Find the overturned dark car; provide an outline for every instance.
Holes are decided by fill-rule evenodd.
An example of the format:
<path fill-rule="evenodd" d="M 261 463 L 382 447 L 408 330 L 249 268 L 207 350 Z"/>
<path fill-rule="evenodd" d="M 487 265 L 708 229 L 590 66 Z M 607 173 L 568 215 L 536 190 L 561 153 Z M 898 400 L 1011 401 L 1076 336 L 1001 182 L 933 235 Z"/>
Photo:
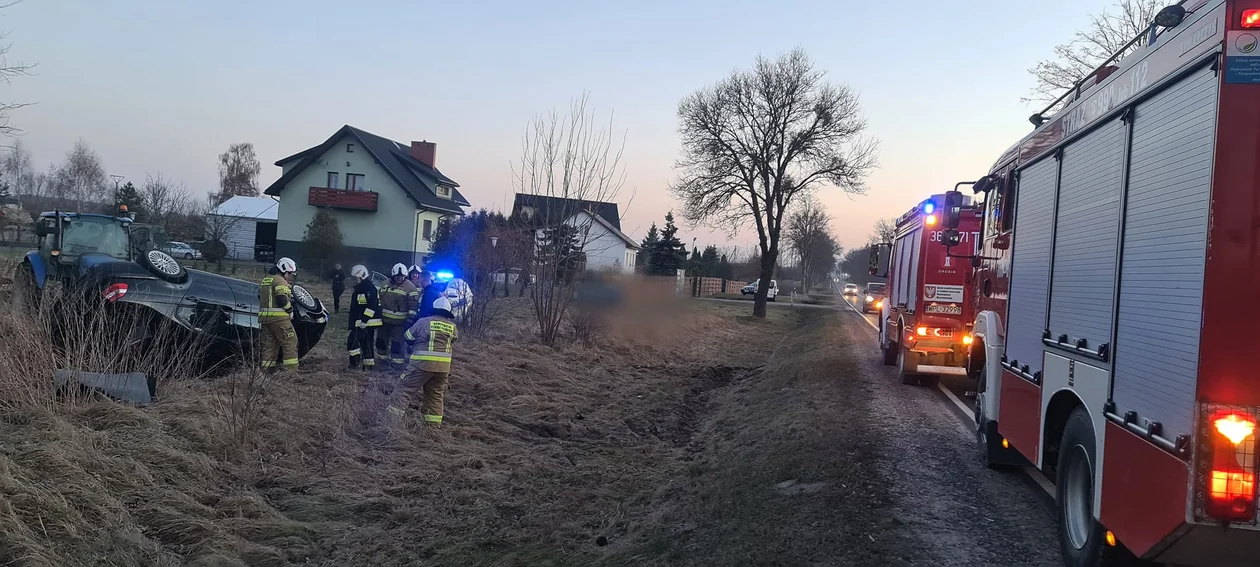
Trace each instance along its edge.
<path fill-rule="evenodd" d="M 160 248 L 163 239 L 154 227 L 132 233 L 132 220 L 123 212 L 118 215 L 56 212 L 41 213 L 35 228 L 40 240 L 40 248 L 27 253 L 13 280 L 18 299 L 34 306 L 51 301 L 71 305 L 64 309 L 41 309 L 45 313 L 72 313 L 74 318 L 103 317 L 106 324 L 116 323 L 115 331 L 127 333 L 127 344 L 143 350 L 160 338 L 190 347 L 188 352 L 198 352 L 206 365 L 215 366 L 238 356 L 251 361 L 256 355 L 260 326 L 258 320 L 258 284 L 203 271 L 187 269 Z M 303 356 L 319 342 L 329 317 L 322 303 L 299 285 L 294 285 L 294 326 L 297 333 L 299 356 Z"/>

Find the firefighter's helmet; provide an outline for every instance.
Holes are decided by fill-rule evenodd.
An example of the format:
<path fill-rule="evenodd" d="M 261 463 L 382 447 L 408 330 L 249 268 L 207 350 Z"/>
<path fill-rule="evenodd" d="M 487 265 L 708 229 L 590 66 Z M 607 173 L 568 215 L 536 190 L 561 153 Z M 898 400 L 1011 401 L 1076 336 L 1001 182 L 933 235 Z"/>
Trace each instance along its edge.
<path fill-rule="evenodd" d="M 295 273 L 297 269 L 296 263 L 291 259 L 287 257 L 281 257 L 276 263 L 276 268 L 282 273 Z"/>
<path fill-rule="evenodd" d="M 418 265 L 414 265 L 410 267 L 409 271 L 409 275 L 412 274 L 419 274 L 423 273 L 424 270 Z"/>
<path fill-rule="evenodd" d="M 369 272 L 365 266 L 361 265 L 356 265 L 351 268 L 351 276 L 357 278 L 361 280 L 367 280 L 369 277 Z"/>
<path fill-rule="evenodd" d="M 396 276 L 407 276 L 408 272 L 407 266 L 401 263 L 396 263 L 391 269 L 390 273 L 391 277 Z"/>
<path fill-rule="evenodd" d="M 444 296 L 440 296 L 434 300 L 432 306 L 435 311 L 440 310 L 448 312 L 451 312 L 452 308 L 450 301 Z"/>

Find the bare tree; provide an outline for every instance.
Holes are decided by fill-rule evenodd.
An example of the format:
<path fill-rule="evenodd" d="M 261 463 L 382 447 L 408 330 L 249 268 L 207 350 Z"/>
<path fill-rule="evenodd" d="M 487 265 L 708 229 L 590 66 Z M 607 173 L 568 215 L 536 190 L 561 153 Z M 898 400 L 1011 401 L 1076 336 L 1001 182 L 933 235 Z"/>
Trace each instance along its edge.
<path fill-rule="evenodd" d="M 13 193 L 19 195 L 30 194 L 35 176 L 30 153 L 20 139 L 16 139 L 0 163 L 0 170 Z"/>
<path fill-rule="evenodd" d="M 84 210 L 85 203 L 97 203 L 105 201 L 108 190 L 104 168 L 100 158 L 81 138 L 74 145 L 71 150 L 67 153 L 65 165 L 61 168 L 61 172 L 65 177 L 68 192 L 67 196 L 76 201 L 79 210 Z"/>
<path fill-rule="evenodd" d="M 867 125 L 861 117 L 857 96 L 846 86 L 829 84 L 804 51 L 798 49 L 772 60 L 760 56 L 751 71 L 735 71 L 731 76 L 682 100 L 678 110 L 683 157 L 676 164 L 682 175 L 670 189 L 683 203 L 684 218 L 735 231 L 751 222 L 757 229 L 762 283 L 771 279 L 778 258 L 782 223 L 786 211 L 793 201 L 827 182 L 848 193 L 864 193 L 866 173 L 876 164 L 876 142 L 861 137 Z M 765 317 L 768 285 L 758 285 L 753 313 L 757 317 Z"/>
<path fill-rule="evenodd" d="M 807 195 L 795 211 L 788 216 L 785 227 L 785 235 L 791 251 L 796 257 L 801 268 L 803 284 L 808 292 L 808 286 L 816 282 L 817 276 L 829 271 L 835 262 L 826 262 L 826 257 L 832 255 L 835 242 L 830 235 L 831 216 L 811 195 Z M 816 268 L 822 269 L 820 274 Z"/>
<path fill-rule="evenodd" d="M 146 179 L 140 189 L 140 193 L 144 204 L 143 208 L 147 211 L 149 216 L 145 222 L 163 225 L 169 232 L 171 227 L 167 226 L 172 214 L 187 213 L 187 206 L 191 196 L 183 184 L 177 184 L 166 178 L 160 172 L 156 174 L 147 174 Z"/>
<path fill-rule="evenodd" d="M 620 192 L 625 176 L 621 161 L 624 148 L 624 134 L 619 142 L 614 139 L 611 115 L 607 126 L 598 126 L 594 111 L 588 108 L 589 97 L 584 95 L 572 103 L 566 116 L 555 110 L 531 120 L 524 138 L 521 162 L 513 167 L 517 192 L 538 196 L 535 207 L 522 219 L 514 219 L 536 235 L 531 273 L 534 278 L 533 307 L 539 326 L 541 341 L 553 346 L 574 295 L 573 276 L 584 268 L 585 253 L 583 247 L 595 217 L 592 203 L 613 201 Z"/>
<path fill-rule="evenodd" d="M 254 150 L 252 143 L 241 143 L 231 144 L 226 152 L 219 155 L 219 168 L 220 192 L 217 198 L 219 202 L 225 201 L 233 196 L 248 196 L 255 197 L 259 195 L 257 179 L 261 171 L 261 167 Z"/>
<path fill-rule="evenodd" d="M 1040 61 L 1028 72 L 1033 75 L 1035 82 L 1028 97 L 1021 100 L 1028 102 L 1050 103 L 1075 86 L 1112 55 L 1118 52 L 1137 36 L 1147 32 L 1157 12 L 1171 2 L 1167 0 L 1116 0 L 1112 11 L 1105 10 L 1092 16 L 1086 30 L 1077 31 L 1071 41 L 1054 47 L 1054 57 Z M 1120 55 L 1125 56 L 1142 44 L 1140 42 Z"/>
<path fill-rule="evenodd" d="M 876 221 L 870 238 L 871 244 L 880 243 L 892 243 L 896 237 L 897 228 L 896 219 L 889 219 L 880 219 Z"/>
<path fill-rule="evenodd" d="M 8 56 L 13 44 L 6 42 L 7 34 L 0 34 L 0 80 L 9 85 L 13 77 L 28 75 L 34 66 L 17 61 L 10 61 Z M 20 129 L 11 125 L 9 115 L 13 111 L 28 105 L 30 103 L 23 103 L 8 101 L 0 101 L 0 135 L 11 136 L 21 133 Z M 0 11 L 20 2 L 15 0 L 13 1 L 0 3 Z"/>

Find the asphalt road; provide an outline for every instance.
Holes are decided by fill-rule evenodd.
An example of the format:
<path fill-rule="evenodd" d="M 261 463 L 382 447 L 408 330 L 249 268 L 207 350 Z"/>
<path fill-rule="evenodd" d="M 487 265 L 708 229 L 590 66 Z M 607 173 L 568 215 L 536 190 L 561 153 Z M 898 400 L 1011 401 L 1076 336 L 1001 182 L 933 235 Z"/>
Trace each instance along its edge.
<path fill-rule="evenodd" d="M 961 403 L 966 406 L 966 418 L 972 419 L 971 408 L 974 403 L 974 390 L 976 385 L 974 381 L 960 376 L 941 376 L 940 385 L 952 395 L 954 404 Z M 845 300 L 856 310 L 860 312 L 862 303 L 864 303 L 864 295 L 845 296 Z M 862 315 L 876 331 L 875 336 L 878 337 L 878 313 L 862 313 Z M 875 346 L 879 347 L 876 341 Z"/>

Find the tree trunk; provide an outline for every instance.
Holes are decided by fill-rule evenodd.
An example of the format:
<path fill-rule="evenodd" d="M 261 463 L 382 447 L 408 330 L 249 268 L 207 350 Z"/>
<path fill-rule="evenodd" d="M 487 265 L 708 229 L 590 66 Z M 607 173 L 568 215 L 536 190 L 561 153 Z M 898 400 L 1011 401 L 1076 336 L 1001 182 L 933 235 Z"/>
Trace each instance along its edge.
<path fill-rule="evenodd" d="M 770 282 L 773 277 L 773 270 L 776 260 L 774 251 L 761 256 L 760 277 L 754 299 L 754 305 L 753 316 L 757 318 L 765 318 L 767 311 L 767 304 L 768 290 Z"/>

